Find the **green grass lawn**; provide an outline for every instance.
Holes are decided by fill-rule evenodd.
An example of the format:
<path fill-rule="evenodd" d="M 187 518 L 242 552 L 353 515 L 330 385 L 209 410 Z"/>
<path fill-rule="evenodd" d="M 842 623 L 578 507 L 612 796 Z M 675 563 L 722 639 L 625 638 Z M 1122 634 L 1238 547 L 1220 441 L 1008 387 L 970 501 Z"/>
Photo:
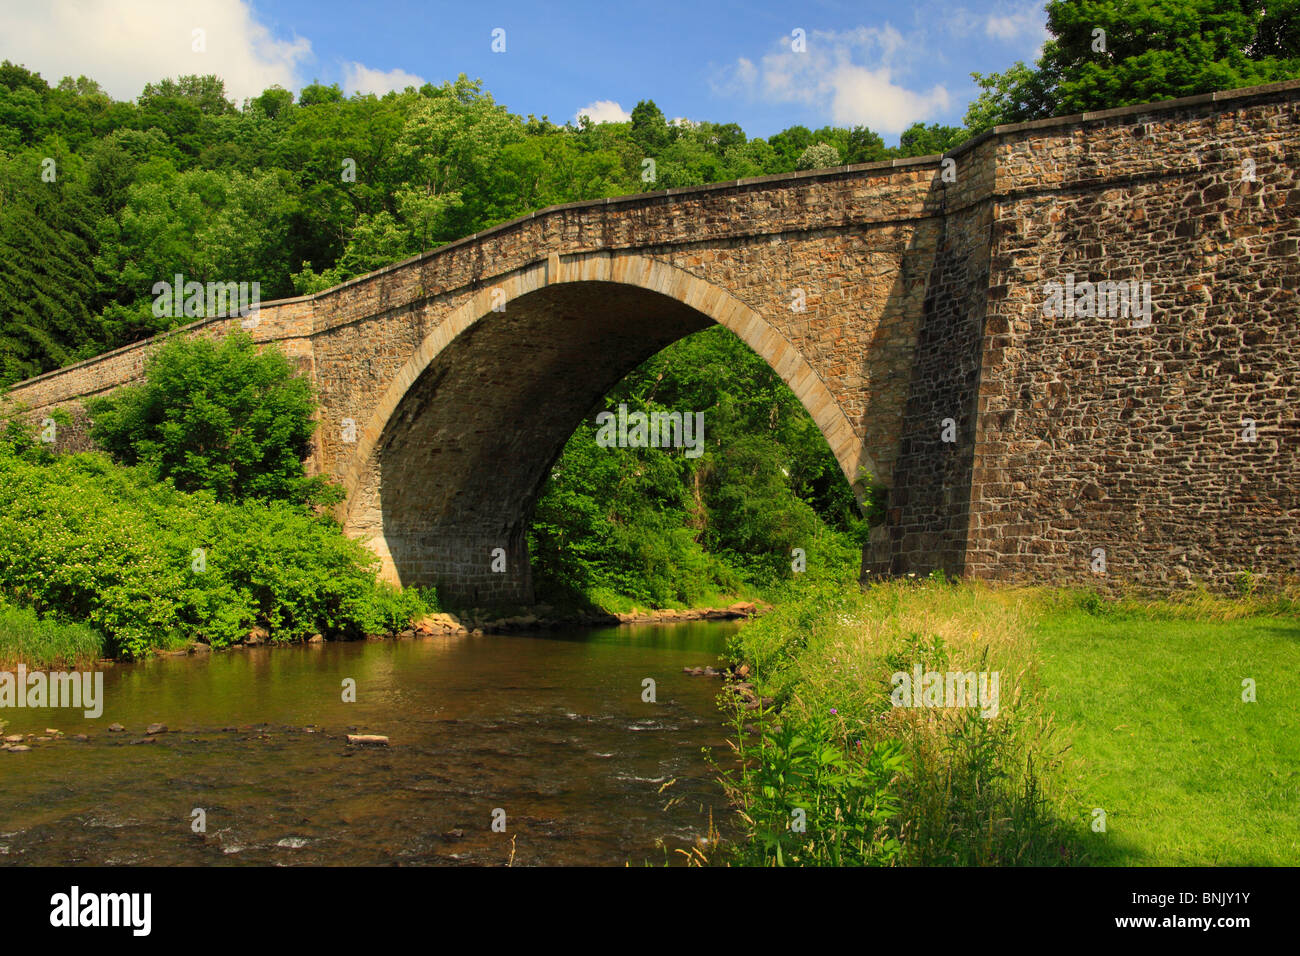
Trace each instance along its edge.
<path fill-rule="evenodd" d="M 1062 773 L 1087 819 L 1095 806 L 1106 810 L 1106 833 L 1092 833 L 1096 863 L 1126 865 L 1300 865 L 1300 617 L 1256 616 L 1223 621 L 1142 608 L 1096 613 L 1062 606 L 1041 614 L 1033 626 L 1049 705 L 1074 744 Z M 1255 680 L 1257 702 L 1243 703 L 1243 678 Z"/>

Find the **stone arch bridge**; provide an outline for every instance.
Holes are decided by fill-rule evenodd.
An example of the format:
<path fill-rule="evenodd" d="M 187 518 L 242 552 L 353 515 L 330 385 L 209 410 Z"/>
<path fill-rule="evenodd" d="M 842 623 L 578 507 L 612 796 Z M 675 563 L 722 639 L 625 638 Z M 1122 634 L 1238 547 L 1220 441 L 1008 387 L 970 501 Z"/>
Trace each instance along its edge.
<path fill-rule="evenodd" d="M 308 297 L 263 304 L 251 331 L 257 341 L 279 343 L 316 387 L 323 409 L 309 468 L 337 477 L 348 493 L 339 518 L 381 556 L 386 575 L 402 583 L 436 584 L 454 604 L 528 603 L 532 590 L 525 539 L 539 489 L 568 436 L 627 372 L 669 343 L 716 322 L 735 332 L 784 379 L 814 418 L 849 481 L 860 491 L 867 475 L 886 488 L 886 517 L 864 555 L 863 575 L 946 573 L 1002 580 L 1174 586 L 1197 580 L 1224 587 L 1243 570 L 1275 577 L 1296 573 L 1300 434 L 1300 188 L 1296 181 L 1300 84 L 1290 83 L 999 128 L 947 155 L 781 175 L 548 208 Z M 11 394 L 37 416 L 64 405 L 84 424 L 79 401 L 140 378 L 152 339 L 16 385 Z M 1150 322 L 1087 308 L 1044 311 L 1046 286 L 1069 281 L 1149 284 Z M 240 319 L 206 319 L 168 335 L 224 335 Z M 506 551 L 506 572 L 491 570 L 496 548 Z M 68 448 L 81 442 L 75 427 L 61 439 Z"/>

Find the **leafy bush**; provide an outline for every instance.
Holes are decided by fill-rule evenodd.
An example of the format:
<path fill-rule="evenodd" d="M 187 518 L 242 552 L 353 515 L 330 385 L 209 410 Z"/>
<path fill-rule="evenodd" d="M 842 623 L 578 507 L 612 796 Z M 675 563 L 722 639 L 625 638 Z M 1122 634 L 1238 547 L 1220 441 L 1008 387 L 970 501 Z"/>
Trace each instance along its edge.
<path fill-rule="evenodd" d="M 738 769 L 724 772 L 723 781 L 749 831 L 746 840 L 736 845 L 732 860 L 741 865 L 811 866 L 892 865 L 902 850 L 896 835 L 901 802 L 896 779 L 904 770 L 905 761 L 898 744 L 847 745 L 821 722 L 776 721 L 771 714 L 761 717 L 756 743 L 750 744 L 743 727 L 743 716 L 737 715 Z"/>
<path fill-rule="evenodd" d="M 309 451 L 315 405 L 308 382 L 295 376 L 291 363 L 276 347 L 259 350 L 247 334 L 235 333 L 216 343 L 206 338 L 178 337 L 167 342 L 149 359 L 144 384 L 120 388 L 111 395 L 86 403 L 94 419 L 90 437 L 122 463 L 145 465 L 156 479 L 170 478 L 181 491 L 208 490 L 221 502 L 259 498 L 303 502 L 337 500 L 337 493 L 328 489 L 322 477 L 306 478 L 303 463 Z"/>
<path fill-rule="evenodd" d="M 818 142 L 807 147 L 800 155 L 796 163 L 796 170 L 806 170 L 827 168 L 839 166 L 842 162 L 839 152 L 835 147 L 823 142 Z"/>
<path fill-rule="evenodd" d="M 331 519 L 310 514 L 297 505 L 278 501 L 220 502 L 208 491 L 186 494 L 167 482 L 155 483 L 147 469 L 118 467 L 100 453 L 63 457 L 44 465 L 0 453 L 0 590 L 16 603 L 72 621 L 81 621 L 105 633 L 109 651 L 134 658 L 153 648 L 203 640 L 218 648 L 244 639 L 254 627 L 265 628 L 273 642 L 296 641 L 317 633 L 338 637 L 397 630 L 413 617 L 433 608 L 431 594 L 411 590 L 400 593 L 375 581 L 376 557 L 359 543 L 348 538 Z"/>

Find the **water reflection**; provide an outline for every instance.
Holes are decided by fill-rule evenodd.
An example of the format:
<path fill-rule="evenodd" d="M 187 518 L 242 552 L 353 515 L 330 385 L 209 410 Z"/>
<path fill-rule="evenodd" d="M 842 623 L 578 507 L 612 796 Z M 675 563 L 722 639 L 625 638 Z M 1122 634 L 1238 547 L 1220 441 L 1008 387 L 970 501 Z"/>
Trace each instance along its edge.
<path fill-rule="evenodd" d="M 727 815 L 700 747 L 721 745 L 725 731 L 713 702 L 720 682 L 682 674 L 682 668 L 714 663 L 734 623 L 701 622 L 669 626 L 634 626 L 520 636 L 485 636 L 245 650 L 198 659 L 163 659 L 113 668 L 106 674 L 104 716 L 86 721 L 79 711 L 3 711 L 8 733 L 39 733 L 55 727 L 67 735 L 22 754 L 0 753 L 0 864 L 501 864 L 513 857 L 521 865 L 663 863 L 666 849 L 687 845 Z M 388 749 L 347 746 L 348 731 L 387 735 Z M 206 835 L 190 831 L 195 807 L 206 811 Z M 506 811 L 507 833 L 489 828 L 495 807 Z M 656 681 L 657 703 L 642 702 L 643 678 Z M 356 703 L 342 702 L 343 679 L 356 680 Z M 170 731 L 144 743 L 146 726 L 159 721 Z M 115 721 L 128 731 L 108 732 Z"/>

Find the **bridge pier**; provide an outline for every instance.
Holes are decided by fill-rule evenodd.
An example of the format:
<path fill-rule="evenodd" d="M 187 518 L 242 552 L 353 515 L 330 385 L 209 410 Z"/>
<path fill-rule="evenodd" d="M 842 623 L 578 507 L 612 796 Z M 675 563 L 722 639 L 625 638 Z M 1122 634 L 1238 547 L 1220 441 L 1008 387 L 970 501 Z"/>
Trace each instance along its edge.
<path fill-rule="evenodd" d="M 402 586 L 436 587 L 440 604 L 450 609 L 498 606 L 527 605 L 534 603 L 533 584 L 525 529 L 517 528 L 490 532 L 431 529 L 423 532 L 386 535 L 382 542 L 371 543 L 381 553 L 384 577 Z"/>

